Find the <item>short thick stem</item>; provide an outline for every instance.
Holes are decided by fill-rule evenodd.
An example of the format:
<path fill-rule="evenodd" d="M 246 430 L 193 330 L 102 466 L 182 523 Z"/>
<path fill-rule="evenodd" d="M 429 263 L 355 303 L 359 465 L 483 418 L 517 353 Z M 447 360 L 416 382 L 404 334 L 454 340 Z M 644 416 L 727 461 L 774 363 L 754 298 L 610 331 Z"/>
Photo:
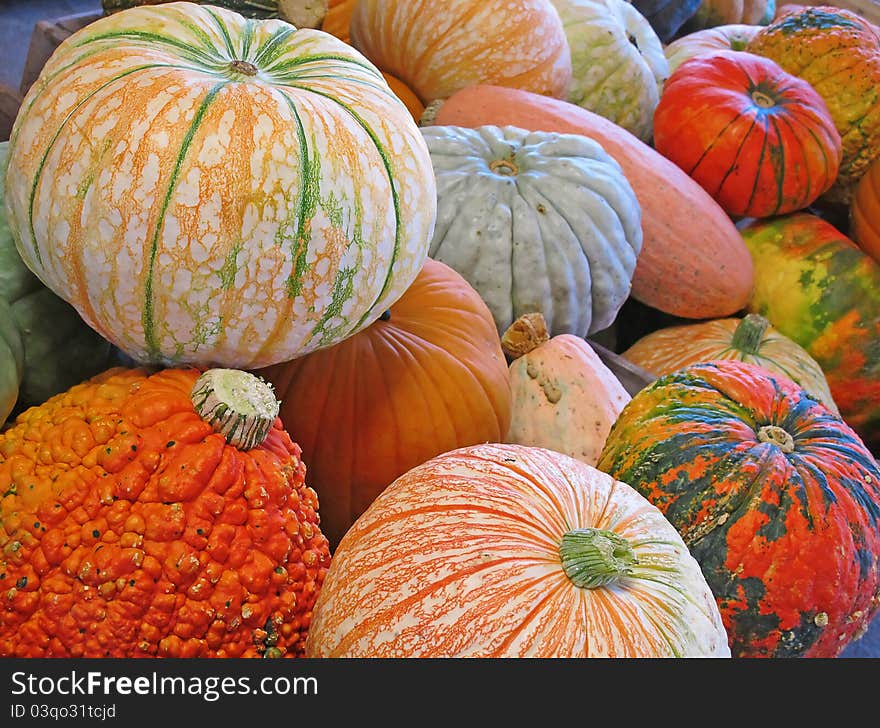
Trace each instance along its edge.
<path fill-rule="evenodd" d="M 756 354 L 761 350 L 761 346 L 766 332 L 770 325 L 768 320 L 757 314 L 749 314 L 741 320 L 733 334 L 731 342 L 733 348 L 741 352 L 752 355 Z"/>
<path fill-rule="evenodd" d="M 776 445 L 783 453 L 790 453 L 794 451 L 795 445 L 792 435 L 782 428 L 775 425 L 766 425 L 759 429 L 757 434 L 759 442 Z"/>
<path fill-rule="evenodd" d="M 492 161 L 489 165 L 490 170 L 495 173 L 504 176 L 513 176 L 517 174 L 519 170 L 518 166 L 512 160 L 506 159 L 498 159 Z"/>
<path fill-rule="evenodd" d="M 584 528 L 570 531 L 564 534 L 559 549 L 563 570 L 574 585 L 580 588 L 592 589 L 609 585 L 631 574 L 638 561 L 632 547 L 626 539 L 611 531 L 593 528 Z"/>
<path fill-rule="evenodd" d="M 513 360 L 528 353 L 549 340 L 549 335 L 544 317 L 540 312 L 524 314 L 514 321 L 502 335 L 501 341 L 503 352 Z"/>
<path fill-rule="evenodd" d="M 230 69 L 246 76 L 255 76 L 258 72 L 258 68 L 253 64 L 247 61 L 239 60 L 234 60 L 229 63 Z"/>

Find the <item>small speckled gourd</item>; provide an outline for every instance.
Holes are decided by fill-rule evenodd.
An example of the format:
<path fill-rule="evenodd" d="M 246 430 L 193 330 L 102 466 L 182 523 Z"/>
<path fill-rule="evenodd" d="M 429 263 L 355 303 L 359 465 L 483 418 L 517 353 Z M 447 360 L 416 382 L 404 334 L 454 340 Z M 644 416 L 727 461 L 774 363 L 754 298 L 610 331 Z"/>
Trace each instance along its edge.
<path fill-rule="evenodd" d="M 611 120 L 643 141 L 651 141 L 653 115 L 668 74 L 668 64 L 661 41 L 647 19 L 631 4 L 623 0 L 552 0 L 562 20 L 572 59 L 572 83 L 567 100 Z"/>
<path fill-rule="evenodd" d="M 568 455 L 592 466 L 596 465 L 607 436 L 621 410 L 631 398 L 627 391 L 586 340 L 569 334 L 562 334 L 550 339 L 542 315 L 538 313 L 520 316 L 502 336 L 502 346 L 506 354 L 513 359 L 509 366 L 511 389 L 511 420 L 506 442 L 541 447 Z"/>
<path fill-rule="evenodd" d="M 307 486 L 299 448 L 282 427 L 273 390 L 254 375 L 235 370 L 168 369 L 157 371 L 113 368 L 22 413 L 0 439 L 0 657 L 295 657 L 302 654 L 313 606 L 330 560 L 329 543 L 320 530 L 316 492 Z"/>
<path fill-rule="evenodd" d="M 437 222 L 428 255 L 454 268 L 477 290 L 493 314 L 500 335 L 523 313 L 541 312 L 552 336 L 567 333 L 582 337 L 610 326 L 628 295 L 642 242 L 641 207 L 619 164 L 595 141 L 583 135 L 528 131 L 517 127 L 482 126 L 474 129 L 454 126 L 429 126 L 423 128 L 436 179 L 438 202 Z"/>

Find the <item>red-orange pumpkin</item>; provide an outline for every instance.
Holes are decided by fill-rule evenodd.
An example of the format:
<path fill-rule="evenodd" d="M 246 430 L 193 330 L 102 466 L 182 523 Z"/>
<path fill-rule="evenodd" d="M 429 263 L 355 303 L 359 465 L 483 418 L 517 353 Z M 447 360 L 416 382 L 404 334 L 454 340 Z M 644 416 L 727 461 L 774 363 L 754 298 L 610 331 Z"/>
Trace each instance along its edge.
<path fill-rule="evenodd" d="M 728 316 L 743 308 L 751 292 L 754 272 L 750 255 L 731 219 L 707 192 L 677 166 L 630 133 L 606 119 L 574 104 L 518 89 L 489 85 L 475 85 L 458 91 L 440 104 L 428 108 L 422 123 L 471 127 L 512 125 L 528 130 L 580 134 L 594 139 L 620 164 L 641 206 L 643 240 L 632 282 L 631 297 L 671 315 L 698 319 Z"/>
<path fill-rule="evenodd" d="M 837 176 L 842 154 L 842 142 L 824 100 L 808 83 L 788 73 L 770 59 L 731 50 L 698 56 L 681 64 L 667 80 L 654 116 L 654 147 L 688 173 L 732 216 L 765 217 L 784 214 L 805 208 L 831 187 Z"/>
<path fill-rule="evenodd" d="M 858 184 L 849 210 L 850 214 L 850 237 L 861 249 L 880 264 L 880 159 L 875 159 L 868 168 Z"/>
<path fill-rule="evenodd" d="M 320 497 L 322 529 L 334 547 L 349 527 L 387 485 L 403 473 L 442 452 L 484 441 L 501 442 L 507 433 L 510 417 L 510 388 L 507 365 L 492 314 L 474 289 L 455 270 L 429 258 L 414 283 L 384 316 L 363 331 L 330 348 L 259 372 L 272 383 L 282 403 L 280 417 L 302 448 L 310 482 Z"/>

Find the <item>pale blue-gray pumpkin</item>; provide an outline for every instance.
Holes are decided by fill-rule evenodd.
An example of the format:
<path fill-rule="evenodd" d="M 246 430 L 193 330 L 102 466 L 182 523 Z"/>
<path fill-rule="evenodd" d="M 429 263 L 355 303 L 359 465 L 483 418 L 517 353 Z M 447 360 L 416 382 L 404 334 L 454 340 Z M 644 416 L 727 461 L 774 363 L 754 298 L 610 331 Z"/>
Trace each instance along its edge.
<path fill-rule="evenodd" d="M 642 240 L 640 205 L 619 164 L 595 141 L 583 135 L 528 131 L 515 127 L 482 126 L 475 129 L 453 126 L 429 126 L 422 129 L 433 164 L 438 198 L 437 220 L 428 255 L 454 268 L 478 291 L 492 313 L 501 334 L 523 313 L 541 312 L 552 336 L 565 333 L 584 336 L 609 327 L 628 295 Z"/>

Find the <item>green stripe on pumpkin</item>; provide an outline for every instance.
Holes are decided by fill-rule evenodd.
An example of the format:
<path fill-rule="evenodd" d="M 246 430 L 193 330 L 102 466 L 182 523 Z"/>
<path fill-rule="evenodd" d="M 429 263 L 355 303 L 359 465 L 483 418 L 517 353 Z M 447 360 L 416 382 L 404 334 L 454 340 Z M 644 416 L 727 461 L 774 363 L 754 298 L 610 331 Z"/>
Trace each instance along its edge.
<path fill-rule="evenodd" d="M 145 31 L 127 30 L 92 34 L 75 41 L 76 47 L 85 47 L 91 44 L 103 41 L 118 41 L 122 40 L 131 41 L 150 47 L 157 45 L 170 47 L 182 57 L 192 62 L 213 66 L 223 62 L 213 49 L 211 55 L 206 55 L 187 43 L 158 34 Z"/>
<path fill-rule="evenodd" d="M 225 81 L 215 85 L 206 95 L 196 112 L 184 138 L 169 180 L 168 187 L 160 208 L 150 246 L 149 259 L 144 291 L 144 302 L 142 312 L 142 322 L 148 357 L 152 361 L 158 361 L 161 354 L 155 331 L 153 279 L 155 262 L 158 249 L 158 243 L 167 210 L 178 181 L 181 167 L 197 130 L 201 123 L 207 110 L 219 93 L 229 82 Z"/>
<path fill-rule="evenodd" d="M 224 40 L 224 44 L 227 52 L 230 58 L 235 58 L 236 54 L 232 40 L 227 27 L 223 21 L 214 11 L 212 7 L 206 7 L 205 10 L 209 16 L 213 19 Z"/>

